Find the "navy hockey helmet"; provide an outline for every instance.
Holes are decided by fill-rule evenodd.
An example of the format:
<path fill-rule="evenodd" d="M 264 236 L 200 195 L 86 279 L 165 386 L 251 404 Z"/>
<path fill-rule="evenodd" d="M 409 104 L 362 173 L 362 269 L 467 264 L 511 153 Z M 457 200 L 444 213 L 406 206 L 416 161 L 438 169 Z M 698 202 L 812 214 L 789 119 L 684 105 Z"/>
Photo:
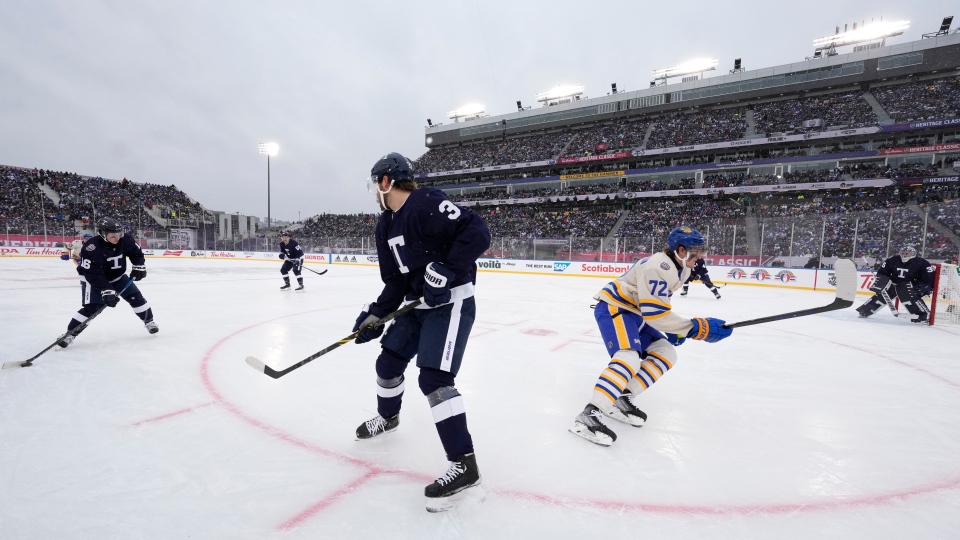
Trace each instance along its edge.
<path fill-rule="evenodd" d="M 97 230 L 100 235 L 104 236 L 108 233 L 123 233 L 123 227 L 115 218 L 105 217 L 100 219 L 97 225 Z"/>
<path fill-rule="evenodd" d="M 688 249 L 698 247 L 705 248 L 705 242 L 703 237 L 699 231 L 690 227 L 681 226 L 672 230 L 668 236 L 668 248 L 675 252 L 679 246 L 683 246 Z"/>
<path fill-rule="evenodd" d="M 906 262 L 913 258 L 917 256 L 917 251 L 915 247 L 909 245 L 905 245 L 899 249 L 899 254 L 903 262 Z"/>
<path fill-rule="evenodd" d="M 370 182 L 376 185 L 382 179 L 383 175 L 387 175 L 393 182 L 410 181 L 415 181 L 414 167 L 411 161 L 400 153 L 392 152 L 385 155 L 377 161 L 371 169 Z"/>

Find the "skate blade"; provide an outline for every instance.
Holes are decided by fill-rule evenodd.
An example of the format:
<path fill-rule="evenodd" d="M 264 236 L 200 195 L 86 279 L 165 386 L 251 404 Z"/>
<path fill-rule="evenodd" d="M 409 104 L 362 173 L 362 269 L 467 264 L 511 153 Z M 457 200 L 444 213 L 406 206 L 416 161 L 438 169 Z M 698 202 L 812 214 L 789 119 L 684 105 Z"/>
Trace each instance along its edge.
<path fill-rule="evenodd" d="M 618 410 L 612 411 L 614 412 L 605 413 L 606 416 L 612 419 L 631 426 L 636 427 L 642 427 L 646 421 L 641 418 L 635 417 L 631 417 L 624 414 Z"/>
<path fill-rule="evenodd" d="M 447 497 L 437 498 L 426 498 L 426 510 L 431 513 L 436 513 L 448 511 L 456 507 L 478 504 L 484 501 L 486 497 L 486 491 L 478 484 Z"/>
<path fill-rule="evenodd" d="M 572 427 L 568 431 L 590 442 L 602 446 L 607 447 L 611 446 L 614 441 L 608 436 L 602 433 L 598 434 L 593 433 L 584 425 L 578 422 Z"/>

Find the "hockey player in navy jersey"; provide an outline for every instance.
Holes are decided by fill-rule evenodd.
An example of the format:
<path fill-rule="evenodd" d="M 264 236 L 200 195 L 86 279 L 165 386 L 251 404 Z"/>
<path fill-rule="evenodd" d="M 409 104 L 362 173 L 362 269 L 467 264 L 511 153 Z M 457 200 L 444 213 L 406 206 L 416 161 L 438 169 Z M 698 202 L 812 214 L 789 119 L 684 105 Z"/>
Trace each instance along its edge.
<path fill-rule="evenodd" d="M 368 439 L 397 429 L 405 382 L 404 371 L 415 356 L 420 369 L 417 384 L 429 403 L 437 431 L 450 465 L 446 473 L 424 489 L 429 512 L 448 510 L 463 492 L 481 484 L 472 439 L 467 427 L 464 401 L 454 385 L 476 314 L 474 294 L 477 258 L 490 246 L 488 227 L 476 213 L 453 204 L 441 190 L 417 187 L 411 162 L 399 153 L 390 153 L 376 162 L 371 171 L 370 185 L 382 210 L 376 229 L 376 244 L 383 289 L 376 301 L 366 306 L 356 320 L 353 331 L 360 331 L 355 343 L 365 343 L 381 336 L 384 326 L 370 326 L 402 305 L 423 297 L 425 303 L 395 320 L 380 342 L 381 349 L 376 365 L 378 415 L 356 428 L 357 440 Z"/>
<path fill-rule="evenodd" d="M 98 234 L 83 244 L 78 271 L 81 276 L 82 307 L 68 324 L 68 333 L 87 320 L 100 306 L 116 307 L 121 297 L 133 308 L 135 313 L 144 323 L 145 327 L 150 334 L 156 334 L 159 329 L 153 318 L 152 309 L 135 284 L 128 281 L 138 281 L 146 278 L 145 258 L 141 249 L 132 237 L 124 234 L 122 227 L 115 219 L 107 217 L 99 221 L 97 230 Z M 73 342 L 75 336 L 67 335 L 57 344 L 61 347 L 66 347 Z M 127 257 L 133 265 L 129 279 L 125 273 Z M 122 295 L 117 294 L 123 289 Z"/>
<path fill-rule="evenodd" d="M 911 315 L 916 316 L 912 321 L 916 323 L 926 323 L 929 319 L 929 309 L 922 298 L 931 293 L 934 285 L 936 267 L 917 255 L 916 249 L 909 245 L 901 248 L 899 254 L 887 259 L 879 269 L 873 284 L 869 289 L 876 294 L 857 309 L 862 319 L 873 314 L 885 304 L 894 307 L 893 300 L 898 298 Z"/>
<path fill-rule="evenodd" d="M 702 281 L 705 286 L 713 293 L 715 297 L 719 300 L 721 296 L 716 285 L 715 286 L 710 278 L 703 258 L 698 258 L 693 268 L 692 269 L 689 277 L 683 285 L 680 296 L 685 296 L 688 294 L 689 284 L 693 281 Z"/>
<path fill-rule="evenodd" d="M 281 232 L 280 257 L 284 262 L 280 270 L 285 284 L 281 288 L 281 290 L 289 290 L 291 286 L 288 272 L 292 269 L 297 279 L 298 283 L 297 291 L 304 290 L 303 279 L 301 274 L 304 258 L 304 254 L 298 243 L 292 239 L 288 231 Z"/>
<path fill-rule="evenodd" d="M 569 431 L 595 444 L 609 446 L 617 439 L 616 435 L 602 420 L 606 416 L 635 427 L 641 427 L 648 417 L 634 404 L 634 398 L 652 385 L 677 363 L 676 347 L 687 338 L 713 343 L 731 336 L 733 329 L 724 327 L 725 320 L 707 317 L 688 318 L 672 312 L 670 298 L 688 278 L 692 267 L 705 250 L 705 241 L 698 231 L 689 227 L 678 227 L 669 233 L 667 249 L 635 263 L 626 273 L 606 285 L 594 298 L 598 300 L 594 313 L 604 344 L 611 359 L 595 383 L 590 401 L 577 417 Z"/>

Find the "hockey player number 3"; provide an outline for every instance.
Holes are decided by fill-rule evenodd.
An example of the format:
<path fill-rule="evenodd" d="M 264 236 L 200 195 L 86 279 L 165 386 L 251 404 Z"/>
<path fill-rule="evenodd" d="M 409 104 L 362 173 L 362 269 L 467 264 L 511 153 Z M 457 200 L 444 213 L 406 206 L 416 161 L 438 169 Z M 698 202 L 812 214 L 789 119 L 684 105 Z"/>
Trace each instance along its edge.
<path fill-rule="evenodd" d="M 455 220 L 460 216 L 461 212 L 451 201 L 445 200 L 439 205 L 439 209 L 441 213 L 447 214 L 448 219 Z"/>

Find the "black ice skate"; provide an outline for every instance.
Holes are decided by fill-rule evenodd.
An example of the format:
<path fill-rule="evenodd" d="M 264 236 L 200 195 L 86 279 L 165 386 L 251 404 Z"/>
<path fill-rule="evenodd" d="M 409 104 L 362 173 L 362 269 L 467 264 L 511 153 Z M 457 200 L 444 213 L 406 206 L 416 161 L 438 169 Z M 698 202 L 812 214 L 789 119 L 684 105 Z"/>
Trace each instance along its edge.
<path fill-rule="evenodd" d="M 610 446 L 617 438 L 616 434 L 603 423 L 603 414 L 597 407 L 592 404 L 588 404 L 580 414 L 575 419 L 574 426 L 569 429 L 569 431 L 589 441 L 602 446 Z"/>
<path fill-rule="evenodd" d="M 913 323 L 923 324 L 927 324 L 929 321 L 928 314 L 926 313 L 921 313 L 917 318 L 913 319 L 912 320 Z"/>
<path fill-rule="evenodd" d="M 399 414 L 388 418 L 377 415 L 377 416 L 361 425 L 356 429 L 356 440 L 363 440 L 372 438 L 382 434 L 391 432 L 397 429 L 399 422 Z"/>
<path fill-rule="evenodd" d="M 684 286 L 681 293 L 680 292 L 680 296 L 686 296 L 688 293 L 688 286 Z"/>
<path fill-rule="evenodd" d="M 74 340 L 76 336 L 70 335 L 69 335 L 64 337 L 64 338 L 57 342 L 57 345 L 61 347 L 61 348 L 65 348 L 69 346 Z"/>
<path fill-rule="evenodd" d="M 424 492 L 426 497 L 426 509 L 430 512 L 438 512 L 445 511 L 453 507 L 455 503 L 463 498 L 466 490 L 480 485 L 481 479 L 476 463 L 475 453 L 460 455 L 456 461 L 450 463 L 450 467 L 445 474 L 426 487 Z"/>
<path fill-rule="evenodd" d="M 614 407 L 605 414 L 615 420 L 637 427 L 642 427 L 647 419 L 647 415 L 636 406 L 634 402 L 635 396 L 627 389 L 617 400 Z"/>
<path fill-rule="evenodd" d="M 717 300 L 721 299 L 721 296 L 717 288 L 715 287 L 712 289 L 711 290 L 716 298 Z"/>
<path fill-rule="evenodd" d="M 281 290 L 290 290 L 291 286 L 289 282 L 285 283 L 280 289 Z"/>
<path fill-rule="evenodd" d="M 295 291 L 302 291 L 304 290 L 304 286 L 303 284 L 299 284 Z"/>
<path fill-rule="evenodd" d="M 159 329 L 157 324 L 153 321 L 148 321 L 150 322 L 145 323 L 145 327 L 148 331 L 151 334 L 155 334 L 159 332 Z"/>
<path fill-rule="evenodd" d="M 864 304 L 856 309 L 859 315 L 859 318 L 866 318 L 873 314 L 873 311 L 868 308 L 866 304 Z"/>

